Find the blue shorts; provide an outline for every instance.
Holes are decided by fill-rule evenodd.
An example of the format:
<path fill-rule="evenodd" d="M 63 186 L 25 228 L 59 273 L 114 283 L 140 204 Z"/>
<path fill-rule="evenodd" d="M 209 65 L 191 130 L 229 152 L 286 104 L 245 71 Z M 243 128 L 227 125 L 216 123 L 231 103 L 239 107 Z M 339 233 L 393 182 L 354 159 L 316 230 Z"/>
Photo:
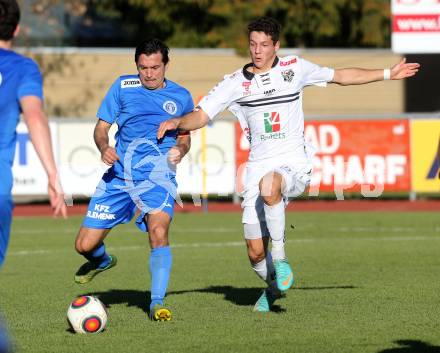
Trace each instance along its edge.
<path fill-rule="evenodd" d="M 153 213 L 160 211 L 166 212 L 172 219 L 174 212 L 174 205 L 177 185 L 174 177 L 171 177 L 160 185 L 150 180 L 158 181 L 153 178 L 142 181 L 126 181 L 115 176 L 111 168 L 103 177 L 97 187 L 95 193 L 91 199 L 89 204 L 87 213 L 82 224 L 85 227 L 99 229 L 109 229 L 119 224 L 127 223 L 131 221 L 135 214 L 138 208 L 141 212 L 136 221 L 137 227 L 143 231 L 148 232 L 147 224 L 144 218 L 146 214 Z"/>
<path fill-rule="evenodd" d="M 13 204 L 12 197 L 4 195 L 0 195 L 0 268 L 4 261 L 9 241 L 10 235 L 10 231 L 12 219 Z"/>

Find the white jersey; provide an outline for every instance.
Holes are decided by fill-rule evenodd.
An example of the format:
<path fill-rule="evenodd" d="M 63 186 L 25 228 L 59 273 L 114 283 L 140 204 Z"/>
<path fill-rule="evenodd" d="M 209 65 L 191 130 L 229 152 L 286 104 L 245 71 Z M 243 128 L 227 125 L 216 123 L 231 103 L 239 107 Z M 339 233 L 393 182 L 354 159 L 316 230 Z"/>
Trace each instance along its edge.
<path fill-rule="evenodd" d="M 250 149 L 249 162 L 260 162 L 301 158 L 305 158 L 304 147 L 304 116 L 302 108 L 302 92 L 304 87 L 310 85 L 324 86 L 333 79 L 334 69 L 319 66 L 296 56 L 288 56 L 283 58 L 276 58 L 270 71 L 260 74 L 254 74 L 246 70 L 253 65 L 250 64 L 226 77 L 217 85 L 200 101 L 199 105 L 208 115 L 211 120 L 219 113 L 226 109 L 230 110 L 237 118 L 250 143 Z"/>

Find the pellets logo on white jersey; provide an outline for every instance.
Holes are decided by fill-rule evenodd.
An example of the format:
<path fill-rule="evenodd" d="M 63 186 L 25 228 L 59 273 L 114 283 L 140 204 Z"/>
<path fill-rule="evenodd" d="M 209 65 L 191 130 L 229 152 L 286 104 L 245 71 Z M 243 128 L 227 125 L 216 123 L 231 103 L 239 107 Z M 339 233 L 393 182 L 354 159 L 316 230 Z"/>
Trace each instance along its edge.
<path fill-rule="evenodd" d="M 270 113 L 264 113 L 264 120 L 265 132 L 267 133 L 276 132 L 280 131 L 280 114 L 277 112 L 272 112 Z"/>
<path fill-rule="evenodd" d="M 260 135 L 260 141 L 273 140 L 279 139 L 283 139 L 287 136 L 284 132 L 280 132 L 281 126 L 281 121 L 279 112 L 273 112 L 267 113 L 269 112 L 265 113 L 264 114 L 264 126 L 265 134 Z"/>

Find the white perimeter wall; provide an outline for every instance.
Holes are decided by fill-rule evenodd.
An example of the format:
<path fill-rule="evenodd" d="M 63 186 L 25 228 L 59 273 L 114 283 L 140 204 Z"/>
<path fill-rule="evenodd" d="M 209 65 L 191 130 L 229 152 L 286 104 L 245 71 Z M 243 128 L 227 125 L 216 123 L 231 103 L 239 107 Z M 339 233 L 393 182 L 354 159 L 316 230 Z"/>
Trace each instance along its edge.
<path fill-rule="evenodd" d="M 93 138 L 94 121 L 83 121 L 62 119 L 50 122 L 53 144 L 62 185 L 66 194 L 75 197 L 91 197 L 98 182 L 107 168 L 100 160 L 100 155 L 94 143 Z M 206 128 L 206 186 L 206 192 L 212 194 L 229 195 L 234 192 L 235 169 L 234 126 L 232 121 L 219 121 Z M 17 129 L 19 136 L 13 168 L 14 180 L 13 195 L 44 195 L 47 191 L 47 179 L 43 168 L 29 139 L 27 129 L 24 123 L 20 123 Z M 203 193 L 201 138 L 201 131 L 195 131 L 192 135 L 192 146 L 190 151 L 178 168 L 177 177 L 179 186 L 178 190 L 180 194 L 190 194 L 199 195 Z M 116 132 L 116 128 L 112 126 L 111 137 Z"/>

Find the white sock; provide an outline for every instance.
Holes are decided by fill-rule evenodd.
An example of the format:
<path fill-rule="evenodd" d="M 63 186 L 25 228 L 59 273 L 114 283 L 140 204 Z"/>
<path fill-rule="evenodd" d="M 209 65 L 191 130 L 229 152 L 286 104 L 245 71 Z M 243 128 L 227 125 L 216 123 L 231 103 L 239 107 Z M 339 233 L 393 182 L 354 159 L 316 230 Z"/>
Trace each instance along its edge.
<path fill-rule="evenodd" d="M 266 258 L 261 261 L 257 263 L 252 263 L 252 267 L 256 274 L 262 279 L 269 285 L 271 285 L 274 279 L 275 272 L 273 264 L 272 257 L 270 252 L 269 251 L 266 257 Z"/>
<path fill-rule="evenodd" d="M 284 244 L 285 240 L 284 238 L 285 230 L 285 205 L 283 199 L 279 203 L 272 206 L 270 206 L 264 203 L 264 208 L 267 227 L 269 231 L 272 243 L 272 256 L 274 260 L 280 260 L 285 258 Z"/>

